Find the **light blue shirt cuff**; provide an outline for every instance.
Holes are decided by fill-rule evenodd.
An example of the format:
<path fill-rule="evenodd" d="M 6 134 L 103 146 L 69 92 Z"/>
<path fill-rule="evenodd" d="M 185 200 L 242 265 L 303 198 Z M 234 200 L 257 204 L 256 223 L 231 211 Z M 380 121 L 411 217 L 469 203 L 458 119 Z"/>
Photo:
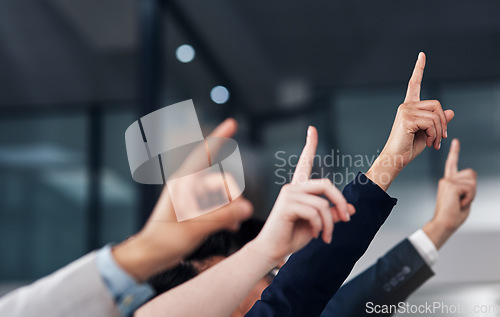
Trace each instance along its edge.
<path fill-rule="evenodd" d="M 107 245 L 98 251 L 97 258 L 97 264 L 101 277 L 102 277 L 120 312 L 124 316 L 133 316 L 134 312 L 151 298 L 155 293 L 152 287 L 146 283 L 139 284 L 120 267 L 113 258 L 111 251 L 111 246 Z"/>

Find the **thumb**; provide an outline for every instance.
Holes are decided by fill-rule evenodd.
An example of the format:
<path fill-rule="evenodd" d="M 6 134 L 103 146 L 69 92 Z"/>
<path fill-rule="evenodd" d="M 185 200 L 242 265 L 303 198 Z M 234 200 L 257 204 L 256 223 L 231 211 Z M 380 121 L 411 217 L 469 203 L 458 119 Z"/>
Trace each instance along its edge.
<path fill-rule="evenodd" d="M 454 118 L 455 114 L 453 110 L 445 110 L 444 112 L 446 119 L 447 123 L 451 121 Z"/>

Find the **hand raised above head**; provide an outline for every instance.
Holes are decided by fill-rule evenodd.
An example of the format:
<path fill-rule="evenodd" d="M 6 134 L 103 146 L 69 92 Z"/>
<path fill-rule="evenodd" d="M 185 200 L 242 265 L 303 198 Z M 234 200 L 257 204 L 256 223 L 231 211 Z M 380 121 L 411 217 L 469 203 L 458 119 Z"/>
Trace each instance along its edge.
<path fill-rule="evenodd" d="M 216 195 L 221 191 L 226 192 L 226 186 L 230 189 L 237 185 L 230 174 L 226 174 L 225 183 L 220 182 L 220 175 L 214 175 L 207 173 L 196 179 L 198 183 L 182 182 L 169 190 L 165 187 L 150 217 L 142 230 L 132 238 L 114 247 L 113 254 L 116 260 L 125 270 L 140 282 L 157 273 L 175 265 L 196 248 L 208 235 L 221 230 L 236 230 L 241 222 L 249 218 L 254 210 L 251 203 L 243 197 L 239 197 L 231 202 L 217 209 L 188 220 L 178 222 L 174 208 L 172 195 L 185 209 L 202 210 L 203 208 L 198 200 L 190 200 L 185 197 L 197 197 L 201 199 L 205 196 Z M 222 122 L 208 137 L 229 138 L 234 135 L 237 129 L 237 122 L 233 119 L 228 119 Z M 207 154 L 203 143 L 200 149 L 196 148 L 195 151 L 202 151 L 189 154 L 184 163 L 196 168 L 200 160 L 196 155 L 201 154 Z M 208 199 L 213 197 L 204 197 Z"/>
<path fill-rule="evenodd" d="M 441 147 L 442 138 L 448 138 L 448 123 L 454 118 L 454 112 L 451 110 L 443 110 L 441 103 L 437 100 L 421 100 L 420 96 L 422 80 L 425 66 L 426 58 L 425 54 L 420 52 L 414 70 L 408 84 L 407 93 L 404 101 L 398 108 L 397 112 L 390 135 L 379 157 L 370 170 L 367 176 L 379 185 L 382 189 L 386 190 L 400 171 L 412 161 L 427 147 L 433 147 L 438 151 Z"/>
<path fill-rule="evenodd" d="M 452 143 L 446 163 L 444 177 L 439 181 L 435 213 L 433 219 L 425 225 L 423 229 L 436 246 L 439 249 L 446 241 L 466 220 L 471 210 L 471 204 L 475 197 L 477 186 L 477 174 L 473 169 L 458 170 L 458 163 L 460 148 L 460 144 L 458 139 L 454 139 Z"/>
<path fill-rule="evenodd" d="M 471 169 L 458 170 L 458 161 L 460 149 L 460 143 L 458 139 L 454 139 L 452 143 L 446 163 L 444 176 L 440 181 L 438 188 L 438 194 L 435 217 L 447 224 L 450 229 L 456 230 L 465 220 L 468 216 L 471 208 L 471 204 L 475 197 L 477 186 L 477 175 L 475 171 Z"/>
<path fill-rule="evenodd" d="M 291 183 L 283 186 L 269 217 L 261 232 L 255 241 L 274 261 L 278 260 L 302 248 L 313 238 L 318 237 L 322 231 L 322 240 L 327 243 L 331 242 L 334 223 L 340 221 L 349 221 L 351 215 L 355 213 L 354 207 L 348 203 L 342 194 L 329 179 L 310 179 L 311 171 L 318 141 L 317 130 L 311 126 L 308 130 L 306 143 L 299 160 Z"/>
<path fill-rule="evenodd" d="M 426 60 L 425 54 L 421 52 L 418 57 L 414 70 L 409 82 L 406 96 L 404 102 L 399 107 L 389 139 L 384 150 L 388 153 L 395 155 L 401 155 L 403 158 L 403 167 L 409 163 L 423 151 L 426 147 L 433 147 L 438 151 L 441 146 L 441 142 L 443 138 L 447 138 L 447 126 L 454 116 L 453 110 L 443 110 L 439 101 L 435 100 L 427 100 L 421 101 L 420 96 L 421 86 Z"/>

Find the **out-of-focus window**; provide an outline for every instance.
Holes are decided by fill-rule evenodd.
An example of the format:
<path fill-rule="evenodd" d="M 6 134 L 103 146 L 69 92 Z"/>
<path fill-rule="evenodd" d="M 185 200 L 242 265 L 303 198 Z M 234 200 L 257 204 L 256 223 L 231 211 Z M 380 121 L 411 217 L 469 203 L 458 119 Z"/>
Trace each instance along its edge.
<path fill-rule="evenodd" d="M 81 255 L 85 251 L 86 222 L 85 218 L 87 193 L 86 162 L 87 141 L 86 137 L 87 127 L 85 116 L 80 115 L 50 115 L 46 116 L 30 116 L 26 119 L 4 117 L 0 119 L 0 202 L 0 253 L 2 257 L 0 264 L 0 279 L 4 281 L 9 280 L 28 280 L 38 278 L 58 268 Z"/>

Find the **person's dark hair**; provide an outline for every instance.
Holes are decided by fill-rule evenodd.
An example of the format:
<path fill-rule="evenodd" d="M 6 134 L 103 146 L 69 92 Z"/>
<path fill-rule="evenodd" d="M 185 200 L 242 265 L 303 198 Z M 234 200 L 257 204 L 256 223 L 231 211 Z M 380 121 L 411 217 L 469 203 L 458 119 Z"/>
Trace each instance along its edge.
<path fill-rule="evenodd" d="M 186 259 L 186 261 L 202 261 L 210 258 L 214 256 L 222 256 L 227 257 L 230 253 L 232 244 L 231 237 L 231 233 L 226 231 L 222 231 L 217 233 L 213 234 L 206 239 L 203 244 L 190 255 Z"/>
<path fill-rule="evenodd" d="M 232 249 L 232 253 L 236 252 L 249 242 L 253 240 L 260 232 L 265 222 L 256 218 L 251 218 L 246 221 L 242 223 L 239 230 L 235 233 L 231 233 Z"/>
<path fill-rule="evenodd" d="M 155 290 L 157 295 L 161 294 L 185 282 L 198 275 L 198 273 L 192 263 L 207 260 L 215 256 L 222 256 L 226 257 L 242 248 L 247 243 L 254 239 L 263 227 L 264 222 L 255 218 L 251 218 L 241 224 L 239 232 L 234 233 L 223 231 L 219 232 L 212 235 L 207 238 L 204 243 L 189 256 L 182 263 L 175 267 L 158 274 L 147 280 Z"/>
<path fill-rule="evenodd" d="M 198 273 L 191 263 L 181 263 L 181 264 L 171 269 L 165 271 L 156 275 L 149 279 L 149 283 L 153 288 L 156 292 L 157 296 L 195 277 Z"/>
<path fill-rule="evenodd" d="M 192 263 L 206 260 L 214 256 L 222 256 L 227 257 L 231 250 L 232 243 L 230 232 L 222 231 L 209 236 L 201 246 L 197 249 L 180 264 L 173 268 L 169 269 L 154 276 L 147 281 L 155 290 L 157 295 L 161 294 L 185 282 L 198 275 L 198 272 Z"/>

